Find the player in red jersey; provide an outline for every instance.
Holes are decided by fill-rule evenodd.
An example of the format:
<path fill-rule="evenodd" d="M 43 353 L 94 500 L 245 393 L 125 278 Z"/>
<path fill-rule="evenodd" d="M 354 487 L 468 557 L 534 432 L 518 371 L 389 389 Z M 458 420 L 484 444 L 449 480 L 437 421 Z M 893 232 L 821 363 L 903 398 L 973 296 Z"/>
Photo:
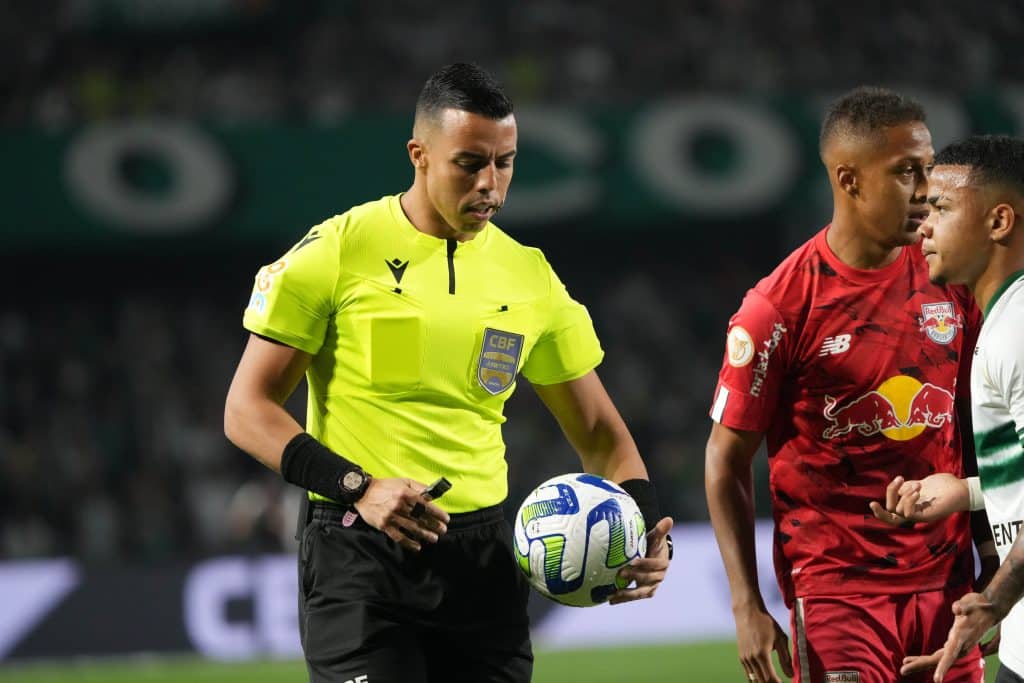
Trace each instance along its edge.
<path fill-rule="evenodd" d="M 775 649 L 785 673 L 803 682 L 892 683 L 899 679 L 903 656 L 940 648 L 950 625 L 949 602 L 970 589 L 973 572 L 968 515 L 960 513 L 939 524 L 894 530 L 874 517 L 868 506 L 897 474 L 910 478 L 936 471 L 964 471 L 956 407 L 968 387 L 970 356 L 981 316 L 966 290 L 930 284 L 915 232 L 928 215 L 926 196 L 933 149 L 922 106 L 890 91 L 860 87 L 831 104 L 822 127 L 820 148 L 834 194 L 833 220 L 750 291 L 729 324 L 726 352 L 711 412 L 714 421 L 706 452 L 706 488 L 710 514 L 730 583 L 740 658 L 750 682 L 780 682 L 770 656 Z M 752 460 L 762 440 L 766 440 L 775 531 L 774 555 L 778 581 L 792 614 L 793 652 L 783 631 L 768 613 L 758 588 L 753 539 Z M 976 683 L 984 677 L 978 653 L 959 662 L 954 681 Z"/>

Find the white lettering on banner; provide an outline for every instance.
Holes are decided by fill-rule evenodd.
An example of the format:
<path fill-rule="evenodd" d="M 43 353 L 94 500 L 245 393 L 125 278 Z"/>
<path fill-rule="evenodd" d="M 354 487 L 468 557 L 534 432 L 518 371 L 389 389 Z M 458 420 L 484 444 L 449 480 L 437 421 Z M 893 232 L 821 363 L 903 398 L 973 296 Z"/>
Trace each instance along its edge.
<path fill-rule="evenodd" d="M 534 222 L 562 219 L 581 214 L 596 207 L 600 200 L 601 185 L 594 173 L 603 153 L 603 141 L 586 120 L 569 112 L 553 109 L 525 108 L 516 112 L 516 119 L 519 130 L 520 144 L 540 146 L 547 154 L 552 154 L 576 172 L 577 177 L 567 177 L 538 184 L 518 184 L 501 213 L 502 220 L 507 218 L 513 221 Z"/>
<path fill-rule="evenodd" d="M 267 655 L 283 657 L 302 656 L 298 637 L 297 582 L 294 557 L 272 556 L 261 558 L 226 557 L 211 560 L 196 566 L 186 578 L 184 593 L 184 620 L 188 636 L 197 649 L 206 656 L 219 659 L 240 659 Z M 227 605 L 231 600 L 252 600 L 254 619 L 250 622 L 228 620 Z"/>
<path fill-rule="evenodd" d="M 72 560 L 54 559 L 9 562 L 0 564 L 0 603 L 3 607 L 0 611 L 0 661 L 52 611 L 59 608 L 60 603 L 81 583 L 81 573 L 79 567 Z"/>
<path fill-rule="evenodd" d="M 633 166 L 660 196 L 679 208 L 720 215 L 744 215 L 777 203 L 793 185 L 799 172 L 798 156 L 799 144 L 789 126 L 774 113 L 742 100 L 708 96 L 681 97 L 656 104 L 635 125 L 629 151 Z M 688 153 L 692 143 L 698 136 L 710 132 L 723 135 L 737 151 L 738 162 L 729 174 L 703 170 Z"/>
<path fill-rule="evenodd" d="M 750 390 L 750 394 L 756 397 L 760 395 L 767 372 L 770 358 L 772 354 L 780 342 L 783 334 L 788 331 L 781 323 L 775 323 L 771 337 L 763 342 L 764 348 L 757 353 L 758 363 L 753 369 L 754 378 Z"/>
<path fill-rule="evenodd" d="M 234 185 L 233 171 L 220 147 L 211 138 L 196 127 L 174 122 L 139 121 L 124 123 L 105 123 L 88 128 L 72 141 L 65 158 L 65 176 L 72 194 L 86 210 L 98 218 L 124 230 L 160 234 L 177 234 L 195 231 L 227 207 Z M 133 186 L 123 174 L 124 162 L 134 157 L 148 159 L 168 173 L 169 186 L 159 191 Z"/>

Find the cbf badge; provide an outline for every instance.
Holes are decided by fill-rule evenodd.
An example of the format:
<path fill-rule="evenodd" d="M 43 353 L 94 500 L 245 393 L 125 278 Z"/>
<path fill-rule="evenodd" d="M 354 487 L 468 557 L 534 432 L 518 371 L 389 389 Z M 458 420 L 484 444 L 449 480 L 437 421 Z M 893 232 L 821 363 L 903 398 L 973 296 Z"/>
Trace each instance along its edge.
<path fill-rule="evenodd" d="M 478 362 L 477 378 L 481 386 L 490 394 L 496 395 L 507 389 L 514 381 L 522 351 L 524 335 L 486 328 Z"/>
<path fill-rule="evenodd" d="M 955 338 L 958 328 L 962 327 L 962 323 L 955 311 L 954 305 L 950 302 L 922 304 L 921 329 L 934 341 L 941 344 L 948 344 Z"/>

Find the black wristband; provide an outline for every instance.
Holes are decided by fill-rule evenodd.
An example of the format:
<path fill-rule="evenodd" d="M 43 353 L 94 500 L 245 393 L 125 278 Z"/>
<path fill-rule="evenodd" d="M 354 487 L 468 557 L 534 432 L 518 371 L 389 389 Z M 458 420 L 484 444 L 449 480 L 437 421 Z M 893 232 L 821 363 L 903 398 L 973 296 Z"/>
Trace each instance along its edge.
<path fill-rule="evenodd" d="M 333 500 L 338 499 L 340 494 L 339 481 L 344 474 L 359 467 L 322 444 L 308 433 L 302 432 L 291 439 L 285 447 L 281 459 L 281 474 L 286 481 Z"/>
<path fill-rule="evenodd" d="M 635 501 L 643 517 L 647 531 L 651 531 L 661 518 L 660 507 L 655 489 L 652 483 L 644 479 L 631 479 L 618 483 L 620 487 L 626 491 Z"/>

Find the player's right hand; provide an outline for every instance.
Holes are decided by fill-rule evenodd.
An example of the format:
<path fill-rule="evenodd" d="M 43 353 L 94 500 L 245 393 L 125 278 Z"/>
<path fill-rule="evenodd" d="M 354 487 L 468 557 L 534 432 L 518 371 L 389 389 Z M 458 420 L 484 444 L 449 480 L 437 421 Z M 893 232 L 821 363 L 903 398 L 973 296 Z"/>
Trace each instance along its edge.
<path fill-rule="evenodd" d="M 355 509 L 366 523 L 383 532 L 400 545 L 412 551 L 420 551 L 422 542 L 435 543 L 447 530 L 447 525 L 450 519 L 447 513 L 421 495 L 428 486 L 407 478 L 373 478 L 361 499 L 354 504 Z M 413 516 L 413 510 L 419 503 L 423 512 Z"/>
<path fill-rule="evenodd" d="M 780 665 L 786 676 L 792 678 L 794 674 L 789 646 L 788 637 L 771 615 L 761 608 L 736 612 L 737 636 L 737 644 L 741 663 L 746 673 L 749 683 L 783 683 L 773 664 L 771 655 L 773 650 L 777 653 Z"/>
<path fill-rule="evenodd" d="M 884 508 L 877 502 L 870 502 L 870 507 L 876 518 L 895 526 L 902 526 L 916 522 L 934 522 L 945 518 L 955 512 L 969 509 L 969 494 L 965 481 L 950 473 L 936 473 L 919 480 L 906 481 L 897 475 L 887 487 Z"/>

